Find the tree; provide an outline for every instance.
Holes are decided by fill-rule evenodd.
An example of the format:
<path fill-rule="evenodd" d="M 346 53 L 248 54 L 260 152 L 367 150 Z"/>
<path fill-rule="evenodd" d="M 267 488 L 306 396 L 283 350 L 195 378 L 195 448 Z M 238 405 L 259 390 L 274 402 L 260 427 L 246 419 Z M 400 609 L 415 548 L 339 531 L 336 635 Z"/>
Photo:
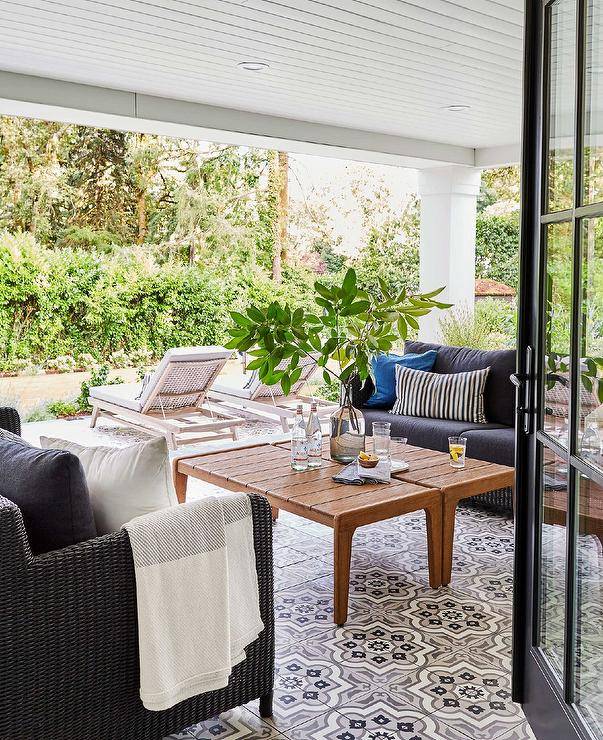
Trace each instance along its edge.
<path fill-rule="evenodd" d="M 65 145 L 67 159 L 65 163 L 66 179 L 70 187 L 70 200 L 68 212 L 57 227 L 64 228 L 71 226 L 82 227 L 115 234 L 117 241 L 131 241 L 136 233 L 133 221 L 134 209 L 134 195 L 127 157 L 128 149 L 128 133 L 104 129 L 95 129 L 84 126 L 70 127 Z"/>
<path fill-rule="evenodd" d="M 70 127 L 57 123 L 48 123 L 22 118 L 0 117 L 0 227 L 28 232 L 43 241 L 50 239 L 54 232 L 54 223 L 69 197 L 69 185 L 65 180 L 62 164 L 65 154 L 63 150 L 63 140 Z"/>
<path fill-rule="evenodd" d="M 506 214 L 519 209 L 520 193 L 520 174 L 518 166 L 508 166 L 482 171 L 481 182 L 477 205 L 478 214 L 497 204 L 499 214 L 506 206 Z"/>
<path fill-rule="evenodd" d="M 288 152 L 278 151 L 272 157 L 271 164 L 270 187 L 274 189 L 275 212 L 273 227 L 274 231 L 274 251 L 272 265 L 272 278 L 279 284 L 282 280 L 282 267 L 287 258 L 288 222 L 289 215 L 288 202 L 288 179 L 289 173 Z"/>

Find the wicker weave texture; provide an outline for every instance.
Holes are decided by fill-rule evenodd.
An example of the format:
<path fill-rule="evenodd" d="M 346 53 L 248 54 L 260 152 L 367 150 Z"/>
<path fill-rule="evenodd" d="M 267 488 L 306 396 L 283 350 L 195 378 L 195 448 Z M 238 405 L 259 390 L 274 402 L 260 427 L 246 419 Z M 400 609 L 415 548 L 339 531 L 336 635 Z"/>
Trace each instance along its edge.
<path fill-rule="evenodd" d="M 223 366 L 223 359 L 215 360 L 171 362 L 161 383 L 160 391 L 151 404 L 149 409 L 157 409 L 172 410 L 197 405 Z"/>
<path fill-rule="evenodd" d="M 461 504 L 469 507 L 482 509 L 507 516 L 512 516 L 514 510 L 513 493 L 513 489 L 508 487 L 475 496 L 461 501 Z"/>
<path fill-rule="evenodd" d="M 21 435 L 21 426 L 19 414 L 14 408 L 8 407 L 0 407 L 0 428 L 4 429 L 18 435 Z"/>
<path fill-rule="evenodd" d="M 246 660 L 234 668 L 228 687 L 183 701 L 168 711 L 152 712 L 144 709 L 139 697 L 139 671 L 135 582 L 131 548 L 125 530 L 40 556 L 32 557 L 19 508 L 0 496 L 0 740 L 32 740 L 39 737 L 54 740 L 154 740 L 272 692 L 274 661 L 274 638 L 271 513 L 265 498 L 251 495 L 261 612 L 265 628 L 257 640 L 248 647 Z"/>

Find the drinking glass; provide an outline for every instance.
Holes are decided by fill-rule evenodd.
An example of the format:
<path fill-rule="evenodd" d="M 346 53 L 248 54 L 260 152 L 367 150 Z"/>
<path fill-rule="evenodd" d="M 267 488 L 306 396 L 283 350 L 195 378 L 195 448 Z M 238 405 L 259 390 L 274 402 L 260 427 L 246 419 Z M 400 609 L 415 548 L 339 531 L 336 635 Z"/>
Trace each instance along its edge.
<path fill-rule="evenodd" d="M 405 447 L 408 441 L 406 437 L 392 437 L 391 441 L 393 448 L 392 452 L 396 459 L 403 461 L 403 456 L 405 451 Z"/>
<path fill-rule="evenodd" d="M 391 426 L 390 422 L 373 422 L 373 446 L 374 454 L 381 459 L 389 460 L 390 452 L 390 432 Z"/>
<path fill-rule="evenodd" d="M 448 438 L 449 444 L 450 466 L 457 469 L 464 468 L 465 464 L 467 439 L 463 437 L 453 436 Z"/>

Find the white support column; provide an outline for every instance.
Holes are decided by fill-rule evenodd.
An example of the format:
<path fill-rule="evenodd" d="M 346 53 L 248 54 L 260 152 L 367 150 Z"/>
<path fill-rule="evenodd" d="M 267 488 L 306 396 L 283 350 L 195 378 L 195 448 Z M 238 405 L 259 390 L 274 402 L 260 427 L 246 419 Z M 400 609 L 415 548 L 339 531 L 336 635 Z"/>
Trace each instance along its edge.
<path fill-rule="evenodd" d="M 475 280 L 475 239 L 477 198 L 480 186 L 481 170 L 467 167 L 454 166 L 420 170 L 418 180 L 421 203 L 420 250 L 420 291 L 429 291 L 445 285 L 441 300 L 473 311 Z M 439 342 L 439 320 L 443 312 L 435 310 L 420 320 L 420 330 L 419 335 L 421 340 Z"/>

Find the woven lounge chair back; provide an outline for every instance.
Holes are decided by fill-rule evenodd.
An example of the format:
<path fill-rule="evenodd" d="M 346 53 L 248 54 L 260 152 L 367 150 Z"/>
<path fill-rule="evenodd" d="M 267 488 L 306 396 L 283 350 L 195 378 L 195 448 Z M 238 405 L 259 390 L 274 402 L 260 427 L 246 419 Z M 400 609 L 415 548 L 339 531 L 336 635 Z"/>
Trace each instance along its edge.
<path fill-rule="evenodd" d="M 232 353 L 221 347 L 198 347 L 194 348 L 179 348 L 168 351 L 157 368 L 142 394 L 140 399 L 143 405 L 143 412 L 154 410 L 173 411 L 184 408 L 200 406 L 203 402 L 209 389 Z"/>
<path fill-rule="evenodd" d="M 283 397 L 284 394 L 280 383 L 270 386 L 265 384 L 260 381 L 256 371 L 253 376 L 248 385 L 251 391 L 252 399 L 275 397 Z M 299 380 L 292 386 L 289 395 L 294 395 L 300 392 L 315 371 L 316 367 L 316 359 L 313 355 L 300 358 L 299 365 L 302 369 Z M 288 365 L 289 360 L 283 360 L 276 366 L 275 370 L 284 370 Z"/>

